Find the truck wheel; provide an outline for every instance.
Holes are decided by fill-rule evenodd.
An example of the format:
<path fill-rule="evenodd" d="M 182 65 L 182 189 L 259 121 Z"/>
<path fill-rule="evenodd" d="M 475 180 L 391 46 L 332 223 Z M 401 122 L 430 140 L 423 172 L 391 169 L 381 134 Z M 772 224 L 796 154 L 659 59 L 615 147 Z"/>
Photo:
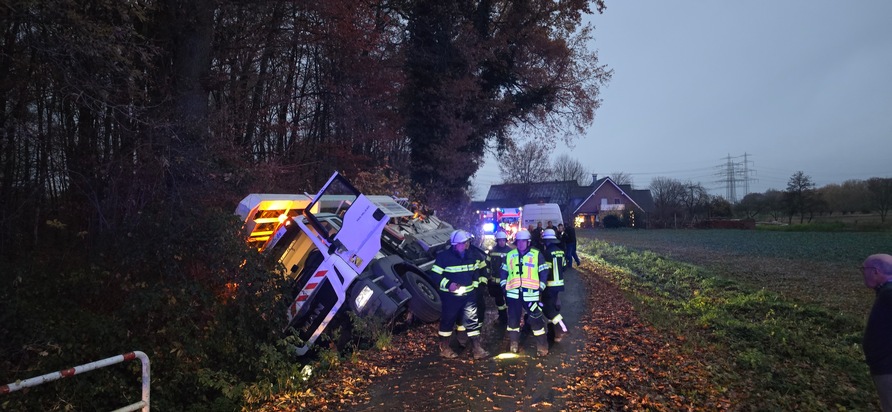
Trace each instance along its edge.
<path fill-rule="evenodd" d="M 403 274 L 406 289 L 412 297 L 408 303 L 408 309 L 415 317 L 424 322 L 434 322 L 440 318 L 442 305 L 439 293 L 420 275 L 412 271 L 408 271 Z"/>

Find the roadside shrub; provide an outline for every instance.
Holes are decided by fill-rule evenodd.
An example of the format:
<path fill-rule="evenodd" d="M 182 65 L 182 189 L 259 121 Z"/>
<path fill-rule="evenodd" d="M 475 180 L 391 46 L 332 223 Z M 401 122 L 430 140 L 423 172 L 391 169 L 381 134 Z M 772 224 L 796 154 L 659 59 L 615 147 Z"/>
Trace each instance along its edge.
<path fill-rule="evenodd" d="M 603 220 L 603 224 L 605 228 L 612 229 L 619 228 L 623 226 L 622 222 L 618 216 L 612 215 L 606 215 Z"/>
<path fill-rule="evenodd" d="M 284 321 L 282 281 L 256 251 L 249 250 L 239 235 L 239 222 L 228 212 L 217 210 L 145 210 L 142 222 L 121 238 L 111 238 L 108 244 L 96 246 L 98 256 L 84 258 L 81 245 L 71 244 L 70 249 L 3 272 L 3 284 L 12 286 L 0 290 L 0 313 L 5 313 L 0 330 L 0 381 L 10 382 L 136 350 L 144 351 L 150 357 L 152 376 L 152 410 L 211 411 L 239 410 L 248 401 L 261 399 L 273 389 L 289 385 L 296 365 L 280 332 Z M 3 410 L 66 410 L 71 407 L 83 410 L 107 410 L 133 403 L 139 392 L 138 363 L 132 362 L 41 385 L 28 393 L 15 393 L 3 397 Z"/>

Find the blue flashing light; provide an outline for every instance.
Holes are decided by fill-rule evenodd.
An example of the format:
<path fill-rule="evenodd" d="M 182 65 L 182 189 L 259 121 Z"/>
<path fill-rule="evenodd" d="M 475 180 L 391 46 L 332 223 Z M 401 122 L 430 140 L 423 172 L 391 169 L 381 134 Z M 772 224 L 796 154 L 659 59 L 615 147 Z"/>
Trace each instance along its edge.
<path fill-rule="evenodd" d="M 495 224 L 491 222 L 487 222 L 483 224 L 483 229 L 484 233 L 493 233 L 495 228 Z"/>

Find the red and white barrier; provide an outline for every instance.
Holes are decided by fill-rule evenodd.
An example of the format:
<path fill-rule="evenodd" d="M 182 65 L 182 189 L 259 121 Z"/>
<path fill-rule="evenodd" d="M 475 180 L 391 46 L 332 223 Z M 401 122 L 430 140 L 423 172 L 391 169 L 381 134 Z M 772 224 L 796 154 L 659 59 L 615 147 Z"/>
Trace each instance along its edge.
<path fill-rule="evenodd" d="M 150 394 L 150 363 L 146 354 L 140 351 L 135 351 L 119 355 L 67 369 L 7 384 L 0 387 L 0 394 L 4 394 L 17 391 L 24 388 L 36 386 L 48 382 L 73 376 L 82 373 L 134 359 L 139 359 L 142 366 L 142 394 L 141 401 L 115 410 L 114 412 L 126 412 L 140 410 L 143 412 L 149 412 Z"/>

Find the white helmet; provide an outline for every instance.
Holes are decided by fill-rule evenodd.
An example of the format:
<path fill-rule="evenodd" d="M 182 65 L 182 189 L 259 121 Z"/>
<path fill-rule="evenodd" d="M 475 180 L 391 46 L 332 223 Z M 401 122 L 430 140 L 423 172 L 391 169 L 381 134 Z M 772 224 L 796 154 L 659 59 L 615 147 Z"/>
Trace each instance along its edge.
<path fill-rule="evenodd" d="M 460 230 L 455 230 L 452 234 L 450 238 L 451 244 L 454 245 L 466 242 L 471 239 L 471 234 L 466 231 L 458 229 Z"/>
<path fill-rule="evenodd" d="M 515 236 L 515 240 L 524 240 L 528 241 L 532 238 L 529 231 L 525 229 L 520 229 Z"/>
<path fill-rule="evenodd" d="M 507 240 L 507 235 L 504 231 L 500 230 L 495 233 L 495 239 L 500 240 L 498 239 L 503 239 Z"/>
<path fill-rule="evenodd" d="M 545 229 L 542 234 L 542 239 L 558 240 L 557 239 L 556 234 L 554 230 L 552 229 Z"/>

